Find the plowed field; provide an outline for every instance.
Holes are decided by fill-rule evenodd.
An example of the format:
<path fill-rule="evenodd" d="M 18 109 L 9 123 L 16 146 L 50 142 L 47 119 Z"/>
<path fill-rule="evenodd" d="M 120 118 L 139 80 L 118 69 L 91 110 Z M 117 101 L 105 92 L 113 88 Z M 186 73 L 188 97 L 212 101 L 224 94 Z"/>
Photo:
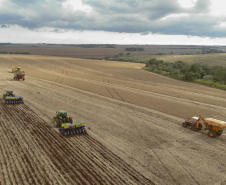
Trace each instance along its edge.
<path fill-rule="evenodd" d="M 16 95 L 22 95 L 26 103 L 17 105 L 7 105 L 0 101 L 0 184 L 145 184 L 226 184 L 226 133 L 214 139 L 207 136 L 207 132 L 201 131 L 197 132 L 181 127 L 182 120 L 190 116 L 198 116 L 219 118 L 226 120 L 226 95 L 225 91 L 167 78 L 142 70 L 142 64 L 54 57 L 38 56 L 0 55 L 0 86 L 3 94 L 5 89 L 12 89 Z M 57 110 L 67 110 L 74 121 L 84 121 L 89 128 L 87 128 L 88 135 L 78 135 L 66 137 L 62 136 L 52 124 L 52 118 Z M 26 72 L 25 81 L 14 81 L 11 68 L 15 66 L 19 66 Z"/>

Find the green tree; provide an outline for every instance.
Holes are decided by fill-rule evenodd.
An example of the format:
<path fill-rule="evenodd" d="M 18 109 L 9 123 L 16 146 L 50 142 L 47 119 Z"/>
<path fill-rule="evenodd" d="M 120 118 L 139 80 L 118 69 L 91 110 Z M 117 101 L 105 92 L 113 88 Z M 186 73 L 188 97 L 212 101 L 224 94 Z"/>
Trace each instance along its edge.
<path fill-rule="evenodd" d="M 198 72 L 201 76 L 201 78 L 205 75 L 206 75 L 205 71 L 203 69 L 202 65 L 197 63 L 193 64 L 190 66 L 189 73 L 190 71 L 194 73 Z"/>
<path fill-rule="evenodd" d="M 194 79 L 200 79 L 201 77 L 200 73 L 196 72 L 194 74 Z"/>
<path fill-rule="evenodd" d="M 213 76 L 211 75 L 207 75 L 203 76 L 203 79 L 206 81 L 212 81 L 213 80 Z"/>
<path fill-rule="evenodd" d="M 214 73 L 214 80 L 221 82 L 225 82 L 223 83 L 226 84 L 226 68 L 225 67 L 218 70 Z"/>
<path fill-rule="evenodd" d="M 194 74 L 191 70 L 190 72 L 187 72 L 184 77 L 184 80 L 189 81 L 194 81 Z"/>

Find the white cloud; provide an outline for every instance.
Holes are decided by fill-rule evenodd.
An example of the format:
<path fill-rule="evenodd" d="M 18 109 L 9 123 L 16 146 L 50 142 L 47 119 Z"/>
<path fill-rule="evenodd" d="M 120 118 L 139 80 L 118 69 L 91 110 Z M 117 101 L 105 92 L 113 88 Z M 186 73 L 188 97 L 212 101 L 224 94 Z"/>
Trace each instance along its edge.
<path fill-rule="evenodd" d="M 147 33 L 146 34 L 132 33 L 104 32 L 106 31 L 80 31 L 60 29 L 58 30 L 52 28 L 46 27 L 38 29 L 32 30 L 26 29 L 16 25 L 11 26 L 0 29 L 0 34 L 2 37 L 1 42 L 5 43 L 9 42 L 14 43 L 37 43 L 68 44 L 145 44 L 143 45 L 150 44 L 158 44 L 162 45 L 166 44 L 177 45 L 225 45 L 226 41 L 226 38 L 213 38 L 192 36 L 180 35 L 167 35 Z"/>
<path fill-rule="evenodd" d="M 0 0 L 0 8 L 2 8 L 7 0 Z"/>
<path fill-rule="evenodd" d="M 225 9 L 226 5 L 226 1 L 224 0 L 211 0 L 210 13 L 212 16 L 224 16 L 222 17 L 226 18 L 226 13 Z"/>
<path fill-rule="evenodd" d="M 217 26 L 216 27 L 222 28 L 226 28 L 226 22 L 223 22 L 221 23 Z"/>
<path fill-rule="evenodd" d="M 196 6 L 197 0 L 178 0 L 178 4 L 179 3 L 181 7 L 186 8 L 191 8 L 195 6 Z"/>
<path fill-rule="evenodd" d="M 91 12 L 92 8 L 91 6 L 83 4 L 81 0 L 67 0 L 67 1 L 62 3 L 63 7 L 68 10 L 71 11 L 80 11 L 87 12 L 87 13 Z"/>
<path fill-rule="evenodd" d="M 166 39 L 171 45 L 171 38 L 177 38 L 181 43 L 180 37 L 175 35 L 183 35 L 200 36 L 196 39 L 203 37 L 218 37 L 222 39 L 226 37 L 226 30 L 225 23 L 226 17 L 223 10 L 226 0 L 170 0 L 167 4 L 165 0 L 139 0 L 134 1 L 126 0 L 49 0 L 0 0 L 0 30 L 3 35 L 14 30 L 15 33 L 3 38 L 11 42 L 29 42 L 54 42 L 53 41 L 67 43 L 73 41 L 75 44 L 82 41 L 85 43 L 109 43 L 109 41 L 126 44 L 136 40 L 135 43 L 146 43 L 152 44 L 153 39 L 158 33 L 161 37 Z M 81 38 L 77 39 L 77 36 L 86 36 L 90 39 Z M 190 37 L 189 41 L 196 43 L 195 40 Z M 155 39 L 153 43 L 159 43 Z M 167 35 L 167 39 L 164 36 Z M 70 37 L 73 39 L 68 39 Z"/>

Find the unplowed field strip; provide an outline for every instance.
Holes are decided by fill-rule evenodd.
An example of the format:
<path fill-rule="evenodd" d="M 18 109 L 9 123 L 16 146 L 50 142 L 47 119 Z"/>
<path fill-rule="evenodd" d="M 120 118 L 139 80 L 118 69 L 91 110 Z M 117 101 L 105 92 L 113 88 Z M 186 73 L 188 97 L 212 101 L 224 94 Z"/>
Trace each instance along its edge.
<path fill-rule="evenodd" d="M 102 62 L 90 62 L 86 63 L 85 61 L 71 61 L 67 59 L 61 60 L 54 58 L 50 58 L 46 60 L 30 58 L 24 57 L 25 58 L 15 57 L 5 57 L 4 60 L 7 60 L 12 66 L 18 64 L 22 65 L 27 71 L 33 71 L 33 73 L 27 75 L 37 78 L 39 78 L 74 87 L 110 98 L 150 108 L 162 112 L 183 118 L 189 114 L 194 115 L 198 112 L 202 112 L 202 115 L 214 116 L 226 110 L 225 104 L 226 102 L 225 98 L 211 95 L 211 92 L 216 90 L 200 92 L 200 88 L 195 87 L 198 92 L 190 92 L 192 89 L 181 90 L 179 86 L 170 86 L 170 89 L 166 84 L 160 87 L 153 86 L 153 81 L 158 80 L 155 74 L 150 78 L 149 74 L 131 69 L 124 69 L 123 67 L 118 71 Z M 146 76 L 151 80 L 150 82 L 146 80 L 142 81 L 133 79 L 146 79 L 141 76 Z M 169 83 L 173 83 L 177 82 L 178 84 L 183 83 L 170 79 L 166 79 Z M 87 70 L 91 67 L 95 68 L 94 73 L 88 73 Z M 110 70 L 109 74 L 113 74 L 111 78 L 106 74 L 106 70 Z M 164 77 L 159 77 L 160 80 L 165 79 Z M 98 70 L 104 73 L 97 73 Z M 169 108 L 171 105 L 174 109 Z M 84 68 L 87 64 L 87 69 Z M 202 87 L 203 90 L 206 87 Z M 195 109 L 191 107 L 195 106 Z"/>
<path fill-rule="evenodd" d="M 113 153 L 99 142 L 90 136 L 86 135 L 64 137 L 50 127 L 36 114 L 25 104 L 13 105 L 7 105 L 0 101 L 0 135 L 1 139 L 0 146 L 0 184 L 113 184 L 154 184 L 153 182 L 146 178 L 119 157 Z"/>

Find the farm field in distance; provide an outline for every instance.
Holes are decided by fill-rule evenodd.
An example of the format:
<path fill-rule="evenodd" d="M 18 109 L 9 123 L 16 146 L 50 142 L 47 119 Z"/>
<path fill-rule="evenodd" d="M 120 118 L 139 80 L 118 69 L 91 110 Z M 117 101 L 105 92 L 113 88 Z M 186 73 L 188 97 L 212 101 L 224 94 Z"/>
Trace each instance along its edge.
<path fill-rule="evenodd" d="M 162 60 L 166 62 L 175 62 L 180 60 L 187 63 L 191 64 L 192 63 L 196 63 L 212 65 L 216 65 L 226 67 L 226 53 L 211 53 L 213 54 L 208 54 L 190 55 L 161 55 L 161 56 L 156 55 L 152 55 L 146 56 L 148 55 L 142 55 L 138 57 L 137 58 L 141 60 L 148 60 L 152 58 L 156 58 L 158 60 Z"/>
<path fill-rule="evenodd" d="M 25 103 L 17 105 L 5 105 L 1 100 L 0 105 L 0 184 L 135 184 L 199 184 L 203 185 L 222 184 L 226 183 L 225 173 L 226 169 L 226 132 L 214 139 L 207 136 L 207 132 L 202 131 L 196 132 L 188 128 L 184 128 L 180 125 L 186 118 L 194 116 L 212 117 L 226 120 L 226 96 L 225 91 L 191 83 L 176 80 L 142 70 L 145 64 L 101 60 L 81 59 L 82 58 L 93 58 L 121 52 L 125 49 L 119 47 L 112 50 L 105 48 L 95 55 L 94 50 L 90 49 L 89 57 L 83 57 L 81 53 L 69 49 L 70 54 L 66 55 L 66 49 L 58 48 L 58 53 L 52 46 L 47 49 L 30 51 L 25 46 L 16 52 L 29 52 L 33 55 L 0 54 L 0 86 L 3 94 L 5 89 L 12 89 L 16 95 L 23 96 Z M 67 110 L 74 121 L 84 121 L 89 128 L 86 135 L 63 137 L 53 125 L 52 118 L 58 110 Z M 11 68 L 15 66 L 19 66 L 26 73 L 25 81 L 14 81 Z M 55 54 L 60 56 L 42 56 Z M 4 45 L 0 51 L 6 50 Z M 12 46 L 7 46 L 12 52 Z M 104 53 L 105 49 L 110 53 Z M 221 63 L 225 65 L 223 58 Z"/>

